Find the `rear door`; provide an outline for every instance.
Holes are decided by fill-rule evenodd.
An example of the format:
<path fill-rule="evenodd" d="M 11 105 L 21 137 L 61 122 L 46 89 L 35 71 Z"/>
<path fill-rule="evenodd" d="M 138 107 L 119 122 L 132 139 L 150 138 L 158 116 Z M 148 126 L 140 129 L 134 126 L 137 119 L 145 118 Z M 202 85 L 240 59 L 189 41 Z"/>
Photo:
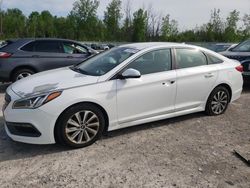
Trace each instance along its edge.
<path fill-rule="evenodd" d="M 56 40 L 38 40 L 30 43 L 21 48 L 21 50 L 27 52 L 25 53 L 29 58 L 29 62 L 40 71 L 52 69 L 61 67 L 68 66 L 67 62 L 65 62 L 65 55 L 62 48 L 61 42 Z"/>
<path fill-rule="evenodd" d="M 186 48 L 180 49 L 175 49 L 176 64 L 177 68 L 176 72 L 177 76 L 177 91 L 175 107 L 176 107 L 176 111 L 180 111 L 185 110 L 196 108 L 202 105 L 213 88 L 217 78 L 218 74 L 217 65 L 215 64 L 209 64 L 206 55 L 202 52 L 198 50 L 194 49 Z"/>

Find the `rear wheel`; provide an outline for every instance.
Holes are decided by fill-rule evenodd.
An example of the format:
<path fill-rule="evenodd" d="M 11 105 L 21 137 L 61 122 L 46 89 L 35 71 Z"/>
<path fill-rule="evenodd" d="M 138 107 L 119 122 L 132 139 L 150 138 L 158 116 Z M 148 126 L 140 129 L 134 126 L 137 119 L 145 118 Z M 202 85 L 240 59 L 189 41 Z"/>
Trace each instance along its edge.
<path fill-rule="evenodd" d="M 206 110 L 205 110 L 208 115 L 218 115 L 223 114 L 226 110 L 230 101 L 230 96 L 229 92 L 227 88 L 222 86 L 218 86 L 220 87 L 217 87 L 213 90 L 208 99 L 206 106 Z"/>
<path fill-rule="evenodd" d="M 27 77 L 35 73 L 33 70 L 29 69 L 20 69 L 16 71 L 13 73 L 12 80 L 12 82 L 14 82 L 22 79 L 23 78 Z"/>
<path fill-rule="evenodd" d="M 71 107 L 62 114 L 57 123 L 55 130 L 55 135 L 57 142 L 61 143 L 61 144 L 76 148 L 85 147 L 90 145 L 94 143 L 101 135 L 104 129 L 105 123 L 104 115 L 100 109 L 94 105 L 90 104 L 82 104 Z"/>

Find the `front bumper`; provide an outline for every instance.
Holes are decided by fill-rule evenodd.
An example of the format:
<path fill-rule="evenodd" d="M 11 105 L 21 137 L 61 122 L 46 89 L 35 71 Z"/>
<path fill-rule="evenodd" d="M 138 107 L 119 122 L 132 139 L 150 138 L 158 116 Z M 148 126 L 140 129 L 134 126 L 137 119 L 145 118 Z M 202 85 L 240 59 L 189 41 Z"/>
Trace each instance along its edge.
<path fill-rule="evenodd" d="M 5 124 L 5 129 L 9 137 L 15 141 L 26 143 L 35 144 L 50 144 L 55 143 L 54 132 L 54 128 L 57 118 L 57 116 L 55 116 L 44 111 L 38 108 L 39 109 L 12 109 L 13 101 L 13 99 L 7 106 L 3 112 L 5 122 L 11 122 L 11 124 L 17 125 L 21 125 L 28 124 L 33 126 L 33 128 L 37 130 L 40 134 L 36 136 L 27 134 L 21 135 L 12 130 L 9 129 L 6 123 Z M 18 97 L 14 92 L 10 93 L 9 92 L 11 92 L 11 89 L 7 92 L 10 94 L 12 98 L 16 98 Z"/>

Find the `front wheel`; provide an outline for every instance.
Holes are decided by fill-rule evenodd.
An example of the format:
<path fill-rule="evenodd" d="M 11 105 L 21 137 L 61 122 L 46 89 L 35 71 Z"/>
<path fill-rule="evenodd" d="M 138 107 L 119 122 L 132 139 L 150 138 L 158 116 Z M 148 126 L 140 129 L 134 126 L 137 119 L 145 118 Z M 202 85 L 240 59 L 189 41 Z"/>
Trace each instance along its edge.
<path fill-rule="evenodd" d="M 67 110 L 62 114 L 57 123 L 55 130 L 55 134 L 56 140 L 62 144 L 75 148 L 85 147 L 90 145 L 94 143 L 101 135 L 104 129 L 105 123 L 104 115 L 100 109 L 94 105 L 90 104 L 81 104 L 72 107 Z"/>
<path fill-rule="evenodd" d="M 230 95 L 228 89 L 222 86 L 218 86 L 220 87 L 217 87 L 213 90 L 208 99 L 206 106 L 206 110 L 205 110 L 207 114 L 212 116 L 213 115 L 218 115 L 223 114 L 226 110 L 230 101 Z"/>

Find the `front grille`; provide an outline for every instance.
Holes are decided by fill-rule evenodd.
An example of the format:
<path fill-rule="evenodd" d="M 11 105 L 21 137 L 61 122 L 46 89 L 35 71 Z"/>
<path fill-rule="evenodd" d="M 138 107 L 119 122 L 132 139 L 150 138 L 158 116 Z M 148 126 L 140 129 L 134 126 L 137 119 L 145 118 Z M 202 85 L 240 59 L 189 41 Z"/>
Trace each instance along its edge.
<path fill-rule="evenodd" d="M 10 133 L 14 135 L 22 136 L 33 137 L 37 137 L 41 136 L 41 134 L 32 124 L 26 123 L 18 123 L 6 122 L 6 125 Z"/>

